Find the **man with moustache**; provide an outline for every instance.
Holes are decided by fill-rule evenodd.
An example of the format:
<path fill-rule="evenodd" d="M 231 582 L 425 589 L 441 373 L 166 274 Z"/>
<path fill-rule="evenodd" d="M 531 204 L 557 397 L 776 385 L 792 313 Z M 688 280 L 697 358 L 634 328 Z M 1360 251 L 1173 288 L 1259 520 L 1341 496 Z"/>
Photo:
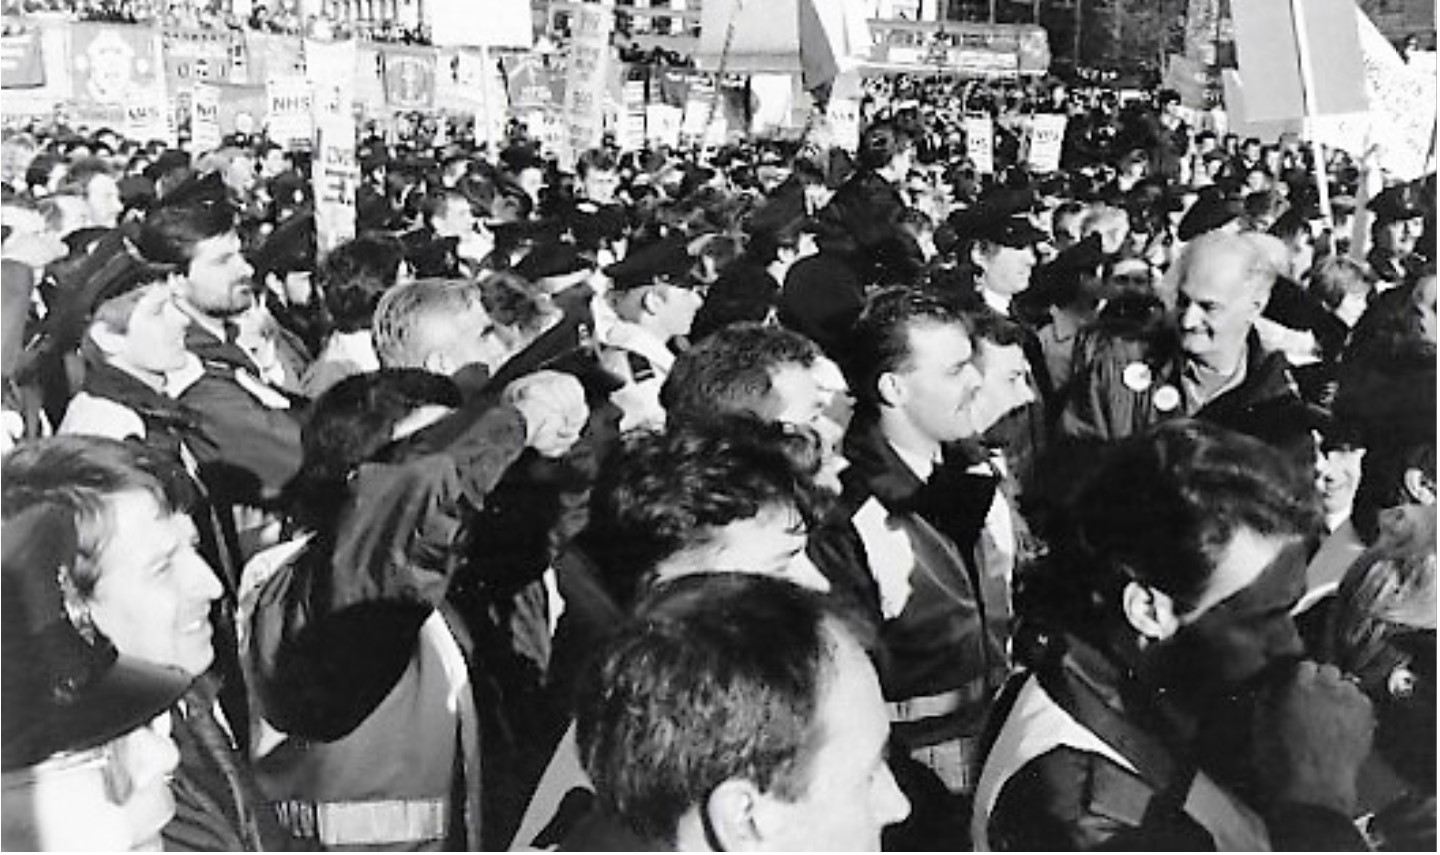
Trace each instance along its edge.
<path fill-rule="evenodd" d="M 1064 502 L 1048 555 L 1025 576 L 1016 601 L 1021 624 L 1014 649 L 1027 668 L 1012 681 L 996 705 L 996 726 L 975 796 L 972 831 L 978 849 L 1364 850 L 1353 824 L 1357 769 L 1369 751 L 1374 720 L 1368 701 L 1332 667 L 1307 662 L 1290 611 L 1304 591 L 1307 547 L 1321 523 L 1311 484 L 1271 449 L 1255 440 L 1199 421 L 1172 421 L 1110 449 Z"/>
<path fill-rule="evenodd" d="M 149 215 L 143 224 L 136 246 L 147 261 L 172 266 L 181 310 L 190 318 L 185 347 L 199 359 L 199 369 L 177 379 L 179 401 L 199 415 L 202 429 L 193 448 L 202 478 L 217 504 L 262 508 L 273 501 L 301 463 L 300 424 L 291 398 L 265 381 L 255 361 L 237 342 L 236 318 L 251 307 L 254 297 L 251 267 L 242 254 L 233 211 L 223 204 L 204 203 L 162 208 Z"/>

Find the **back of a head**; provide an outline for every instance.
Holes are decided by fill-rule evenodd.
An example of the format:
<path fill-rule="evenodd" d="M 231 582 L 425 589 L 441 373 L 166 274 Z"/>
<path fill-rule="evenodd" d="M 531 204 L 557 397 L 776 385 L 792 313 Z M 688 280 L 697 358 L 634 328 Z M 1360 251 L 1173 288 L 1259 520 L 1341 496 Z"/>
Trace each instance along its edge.
<path fill-rule="evenodd" d="M 1314 537 L 1321 529 L 1321 514 L 1312 479 L 1303 476 L 1276 450 L 1257 440 L 1202 421 L 1179 418 L 1101 450 L 1053 520 L 1053 549 L 1016 590 L 1016 611 L 1052 631 L 1067 631 L 1092 638 L 1121 620 L 1120 593 L 1131 580 L 1162 591 L 1184 609 L 1191 608 L 1204 591 L 1215 568 L 1236 533 L 1244 528 L 1260 536 L 1286 539 Z"/>
<path fill-rule="evenodd" d="M 607 647 L 578 697 L 577 735 L 582 763 L 594 782 L 600 805 L 645 839 L 673 844 L 680 819 L 691 809 L 703 806 L 715 789 L 729 779 L 744 779 L 783 798 L 799 797 L 808 785 L 808 762 L 821 737 L 815 725 L 823 692 L 834 671 L 835 648 L 846 628 L 818 596 L 786 581 L 740 574 L 700 574 L 668 582 L 647 599 Z"/>
<path fill-rule="evenodd" d="M 889 164 L 895 155 L 907 147 L 913 145 L 913 138 L 892 121 L 879 121 L 866 128 L 861 138 L 858 156 L 861 167 L 870 170 L 880 169 Z"/>
<path fill-rule="evenodd" d="M 618 602 L 627 603 L 649 582 L 661 562 L 709 543 L 719 528 L 759 516 L 765 509 L 791 507 L 807 525 L 819 519 L 825 499 L 812 480 L 822 460 L 818 440 L 741 414 L 700 423 L 681 423 L 662 433 L 632 432 L 605 456 L 591 494 L 589 524 L 581 539 L 588 554 L 595 560 Z"/>
<path fill-rule="evenodd" d="M 479 289 L 466 280 L 437 278 L 426 278 L 398 285 L 385 292 L 377 301 L 372 326 L 377 356 L 384 367 L 422 367 L 429 352 L 425 334 L 429 324 L 436 319 L 454 319 L 475 306 L 482 305 Z"/>
<path fill-rule="evenodd" d="M 346 485 L 353 471 L 394 440 L 397 424 L 425 406 L 459 407 L 460 395 L 451 380 L 417 368 L 389 368 L 347 377 L 321 395 L 312 406 L 310 417 L 302 431 L 303 460 L 300 469 L 286 486 L 284 503 L 294 519 L 304 527 L 321 528 L 328 520 L 328 512 L 347 495 Z"/>
<path fill-rule="evenodd" d="M 403 246 L 398 239 L 380 232 L 361 235 L 336 247 L 326 255 L 320 269 L 320 276 L 326 308 L 336 329 L 342 332 L 354 332 L 369 327 L 373 321 L 374 311 L 381 295 L 396 284 L 404 252 Z"/>
<path fill-rule="evenodd" d="M 748 414 L 768 421 L 772 415 L 775 402 L 771 399 L 773 373 L 786 365 L 811 366 L 820 353 L 818 347 L 804 336 L 786 329 L 753 323 L 741 323 L 722 327 L 677 358 L 660 391 L 660 400 L 672 422 L 706 423 L 727 415 Z"/>

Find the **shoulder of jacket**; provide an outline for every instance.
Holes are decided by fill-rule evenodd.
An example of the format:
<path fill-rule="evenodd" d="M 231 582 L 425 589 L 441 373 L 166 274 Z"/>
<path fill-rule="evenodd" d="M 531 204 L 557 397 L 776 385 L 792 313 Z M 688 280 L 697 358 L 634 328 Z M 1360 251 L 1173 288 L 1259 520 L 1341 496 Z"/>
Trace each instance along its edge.
<path fill-rule="evenodd" d="M 143 420 L 131 407 L 108 398 L 98 397 L 82 391 L 70 401 L 57 433 L 99 436 L 122 440 L 132 437 L 144 438 L 147 434 Z"/>

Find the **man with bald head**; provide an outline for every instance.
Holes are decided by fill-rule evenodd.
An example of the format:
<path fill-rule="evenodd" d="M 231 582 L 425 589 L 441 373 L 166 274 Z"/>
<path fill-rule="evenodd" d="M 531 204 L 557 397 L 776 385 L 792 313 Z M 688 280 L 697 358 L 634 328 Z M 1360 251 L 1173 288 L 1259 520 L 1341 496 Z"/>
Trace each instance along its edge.
<path fill-rule="evenodd" d="M 1277 271 L 1269 261 L 1260 235 L 1213 232 L 1191 241 L 1178 263 L 1178 291 L 1176 309 L 1181 355 L 1178 376 L 1173 384 L 1179 399 L 1170 409 L 1176 414 L 1189 415 L 1257 437 L 1292 456 L 1298 466 L 1312 467 L 1315 454 L 1310 429 L 1314 418 L 1301 399 L 1284 355 L 1264 349 L 1254 327 L 1268 301 Z M 1156 407 L 1166 403 L 1159 390 L 1155 394 Z M 1125 380 L 1128 385 L 1141 383 L 1138 374 Z"/>

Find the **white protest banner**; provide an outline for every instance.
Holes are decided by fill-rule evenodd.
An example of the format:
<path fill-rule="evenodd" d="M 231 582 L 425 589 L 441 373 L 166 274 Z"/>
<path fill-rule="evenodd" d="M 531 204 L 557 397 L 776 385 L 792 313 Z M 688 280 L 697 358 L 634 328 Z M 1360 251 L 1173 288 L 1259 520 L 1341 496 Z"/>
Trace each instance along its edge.
<path fill-rule="evenodd" d="M 317 118 L 315 155 L 312 168 L 317 253 L 322 256 L 339 244 L 354 237 L 356 232 L 356 192 L 360 178 L 359 167 L 356 158 L 355 124 L 352 114 L 340 115 L 325 115 Z"/>
<path fill-rule="evenodd" d="M 528 130 L 540 140 L 542 152 L 548 155 L 558 156 L 567 142 L 567 126 L 562 116 L 546 111 L 535 111 L 530 114 L 530 119 L 526 122 Z"/>
<path fill-rule="evenodd" d="M 610 37 L 614 19 L 612 0 L 601 0 L 601 2 L 579 4 L 573 14 L 569 57 L 567 62 L 564 117 L 566 132 L 562 162 L 571 166 L 580 153 L 599 144 L 603 136 L 606 86 L 609 74 L 611 49 Z"/>
<path fill-rule="evenodd" d="M 680 108 L 665 104 L 648 104 L 645 109 L 646 123 L 646 139 L 652 142 L 673 147 L 678 146 L 681 132 L 682 112 Z"/>
<path fill-rule="evenodd" d="M 1032 118 L 1028 160 L 1029 165 L 1033 172 L 1042 173 L 1058 172 L 1067 117 L 1063 115 L 1053 114 L 1037 114 Z"/>
<path fill-rule="evenodd" d="M 994 127 L 989 116 L 966 116 L 963 121 L 963 130 L 966 140 L 967 154 L 977 173 L 982 174 L 994 174 Z"/>
<path fill-rule="evenodd" d="M 626 81 L 623 88 L 624 109 L 623 109 L 619 128 L 618 141 L 623 149 L 632 150 L 643 148 L 645 137 L 645 85 L 643 80 Z"/>
<path fill-rule="evenodd" d="M 712 102 L 715 96 L 713 88 L 704 88 L 692 86 L 683 109 L 680 130 L 681 135 L 693 139 L 699 139 L 707 133 L 706 126 L 713 116 L 718 117 L 721 111 L 717 108 L 712 110 Z"/>
<path fill-rule="evenodd" d="M 127 137 L 146 142 L 159 140 L 174 146 L 176 141 L 170 114 L 170 108 L 162 80 L 158 84 L 133 89 L 124 105 L 124 132 Z"/>
<path fill-rule="evenodd" d="M 860 137 L 860 103 L 857 99 L 836 97 L 832 96 L 826 106 L 826 121 L 829 128 L 831 144 L 852 152 L 858 148 Z"/>
<path fill-rule="evenodd" d="M 220 148 L 222 136 L 219 118 L 220 92 L 217 87 L 202 83 L 194 83 L 190 99 L 190 136 L 192 149 L 198 153 L 208 152 Z"/>
<path fill-rule="evenodd" d="M 351 115 L 353 110 L 356 63 L 356 42 L 352 40 L 330 42 L 306 39 L 304 43 L 306 66 L 306 78 L 309 82 L 313 95 L 312 105 L 317 121 L 320 115 Z"/>
<path fill-rule="evenodd" d="M 313 98 L 309 82 L 302 76 L 273 77 L 266 83 L 266 126 L 271 140 L 287 148 L 310 145 L 313 130 L 312 105 Z"/>

